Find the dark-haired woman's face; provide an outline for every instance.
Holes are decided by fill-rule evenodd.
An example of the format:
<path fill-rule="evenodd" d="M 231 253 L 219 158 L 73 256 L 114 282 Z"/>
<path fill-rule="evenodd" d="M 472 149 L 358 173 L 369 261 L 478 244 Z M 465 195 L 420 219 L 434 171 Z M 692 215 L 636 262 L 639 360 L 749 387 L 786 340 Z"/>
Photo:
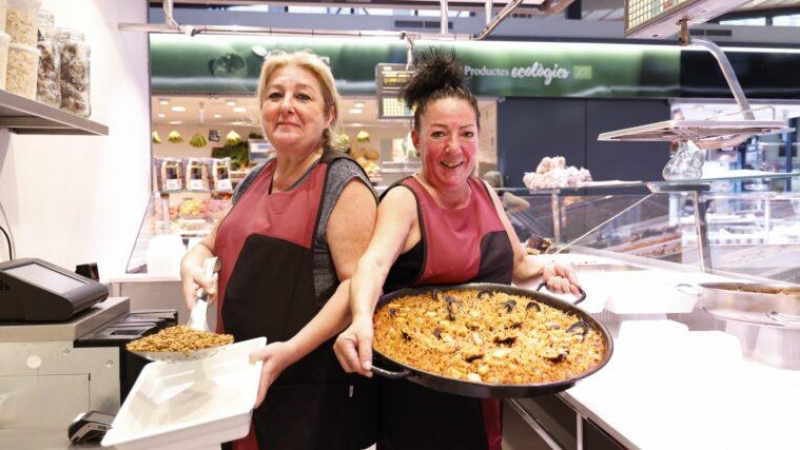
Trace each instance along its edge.
<path fill-rule="evenodd" d="M 427 104 L 420 121 L 420 129 L 415 131 L 413 135 L 415 147 L 420 150 L 423 164 L 423 175 L 430 184 L 439 189 L 449 189 L 462 187 L 468 177 L 473 173 L 479 138 L 476 115 L 470 103 L 465 100 L 456 98 L 444 98 Z"/>

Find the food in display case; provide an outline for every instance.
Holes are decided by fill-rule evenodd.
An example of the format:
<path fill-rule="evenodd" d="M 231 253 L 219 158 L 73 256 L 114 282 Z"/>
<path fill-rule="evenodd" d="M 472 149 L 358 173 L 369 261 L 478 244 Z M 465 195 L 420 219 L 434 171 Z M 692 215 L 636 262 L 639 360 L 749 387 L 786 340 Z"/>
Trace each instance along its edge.
<path fill-rule="evenodd" d="M 160 192 L 179 191 L 183 189 L 183 166 L 180 158 L 161 158 L 157 157 L 153 159 L 154 165 L 154 173 L 155 189 Z"/>
<path fill-rule="evenodd" d="M 210 183 L 209 179 L 210 163 L 206 158 L 189 158 L 186 162 L 186 168 L 185 172 L 186 178 L 186 186 L 189 191 L 206 191 L 210 190 Z"/>
<path fill-rule="evenodd" d="M 153 210 L 154 230 L 155 234 L 175 234 L 185 236 L 203 236 L 207 234 L 215 222 L 223 218 L 230 205 L 230 200 L 226 198 L 213 198 L 209 197 L 199 198 L 192 197 L 180 199 L 168 199 L 155 202 Z M 163 211 L 164 205 L 169 205 L 166 218 Z"/>
<path fill-rule="evenodd" d="M 567 166 L 565 158 L 561 156 L 549 157 L 545 156 L 537 167 L 536 172 L 526 172 L 523 178 L 524 185 L 532 190 L 553 189 L 568 187 L 579 187 L 581 184 L 592 181 L 591 173 L 587 169 L 583 168 L 578 169 L 574 166 Z"/>
<path fill-rule="evenodd" d="M 226 157 L 224 158 L 211 158 L 211 189 L 215 191 L 222 192 L 233 191 L 233 185 L 231 177 L 231 157 Z"/>

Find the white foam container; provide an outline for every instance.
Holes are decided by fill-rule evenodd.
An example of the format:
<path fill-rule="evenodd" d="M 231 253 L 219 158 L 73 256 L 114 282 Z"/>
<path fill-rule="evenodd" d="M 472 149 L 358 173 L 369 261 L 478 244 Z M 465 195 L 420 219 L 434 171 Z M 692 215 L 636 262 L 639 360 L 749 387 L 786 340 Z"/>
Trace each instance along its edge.
<path fill-rule="evenodd" d="M 248 434 L 260 378 L 262 363 L 249 364 L 249 353 L 266 346 L 266 338 L 262 337 L 230 345 L 225 351 L 203 360 L 168 363 L 164 362 L 150 363 L 144 368 L 113 422 L 111 431 L 107 432 L 102 442 L 103 447 L 114 447 L 119 450 L 194 449 L 219 447 L 221 443 L 241 438 Z"/>

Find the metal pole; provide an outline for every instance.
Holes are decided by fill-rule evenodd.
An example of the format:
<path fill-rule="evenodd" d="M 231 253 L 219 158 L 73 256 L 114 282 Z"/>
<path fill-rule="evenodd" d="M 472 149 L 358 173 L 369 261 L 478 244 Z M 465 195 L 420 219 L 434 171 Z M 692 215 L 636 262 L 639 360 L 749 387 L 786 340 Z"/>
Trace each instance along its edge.
<path fill-rule="evenodd" d="M 507 4 L 490 23 L 484 29 L 475 39 L 477 40 L 481 40 L 488 36 L 509 14 L 521 4 L 523 0 L 513 0 L 513 2 Z"/>
<path fill-rule="evenodd" d="M 413 42 L 411 37 L 407 34 L 403 33 L 400 38 L 406 40 L 407 54 L 406 70 L 408 70 L 412 67 L 414 63 L 413 48 Z"/>
<path fill-rule="evenodd" d="M 695 220 L 698 246 L 701 262 L 701 268 L 704 273 L 708 273 L 712 271 L 711 253 L 708 238 L 707 215 L 707 206 L 705 202 L 701 197 L 697 190 L 690 193 L 694 206 L 694 216 Z"/>
<path fill-rule="evenodd" d="M 164 0 L 163 4 L 163 8 L 165 15 L 165 23 L 170 26 L 177 27 L 179 26 L 173 15 L 173 0 Z"/>
<path fill-rule="evenodd" d="M 744 94 L 740 84 L 730 63 L 724 52 L 714 42 L 704 38 L 691 38 L 686 20 L 681 20 L 681 30 L 679 36 L 679 42 L 682 46 L 695 45 L 707 49 L 717 61 L 725 79 L 743 115 L 746 120 L 756 120 L 751 108 L 749 102 Z"/>
<path fill-rule="evenodd" d="M 793 171 L 793 162 L 794 150 L 798 145 L 798 127 L 800 127 L 800 117 L 790 118 L 788 123 L 792 130 L 784 135 L 785 167 L 785 172 L 789 173 Z M 788 178 L 786 181 L 786 192 L 792 192 L 792 179 Z"/>
<path fill-rule="evenodd" d="M 448 5 L 447 0 L 440 0 L 440 12 L 441 16 L 440 21 L 440 34 L 444 35 L 448 34 Z"/>

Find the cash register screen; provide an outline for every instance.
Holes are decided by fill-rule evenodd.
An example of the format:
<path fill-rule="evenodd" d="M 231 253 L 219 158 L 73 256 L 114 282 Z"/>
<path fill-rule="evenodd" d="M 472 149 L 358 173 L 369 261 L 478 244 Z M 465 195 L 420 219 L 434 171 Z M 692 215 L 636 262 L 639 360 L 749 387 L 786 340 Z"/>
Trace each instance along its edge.
<path fill-rule="evenodd" d="M 59 294 L 63 294 L 85 285 L 84 283 L 75 279 L 38 264 L 33 263 L 5 270 L 4 272 L 11 275 Z"/>

